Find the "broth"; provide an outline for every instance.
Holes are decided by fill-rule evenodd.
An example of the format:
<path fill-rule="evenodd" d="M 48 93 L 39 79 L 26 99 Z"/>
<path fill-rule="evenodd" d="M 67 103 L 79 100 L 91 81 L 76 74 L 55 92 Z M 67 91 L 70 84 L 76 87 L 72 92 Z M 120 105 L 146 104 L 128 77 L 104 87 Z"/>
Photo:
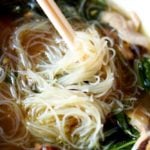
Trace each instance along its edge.
<path fill-rule="evenodd" d="M 3 130 L 6 135 L 11 136 L 17 137 L 19 135 L 26 136 L 23 140 L 19 140 L 15 143 L 11 144 L 4 143 L 5 139 L 0 139 L 0 145 L 2 150 L 14 150 L 29 149 L 25 147 L 31 147 L 36 150 L 42 150 L 41 145 L 46 143 L 47 145 L 49 136 L 47 132 L 44 141 L 40 136 L 40 127 L 41 123 L 45 131 L 50 126 L 44 126 L 43 122 L 38 124 L 39 126 L 39 135 L 35 136 L 32 131 L 32 128 L 29 130 L 31 124 L 34 119 L 35 123 L 41 117 L 45 118 L 40 114 L 47 112 L 48 115 L 50 108 L 43 108 L 38 110 L 37 116 L 41 116 L 38 119 L 31 114 L 37 111 L 35 107 L 30 113 L 30 108 L 23 108 L 22 99 L 26 99 L 26 95 L 32 91 L 31 96 L 42 93 L 40 87 L 38 90 L 38 82 L 32 82 L 32 78 L 27 79 L 27 74 L 23 74 L 26 70 L 26 66 L 30 70 L 37 72 L 42 74 L 44 69 L 36 66 L 47 63 L 49 66 L 54 63 L 49 63 L 48 56 L 46 56 L 46 46 L 51 44 L 53 41 L 55 36 L 58 36 L 56 32 L 53 28 L 48 28 L 45 33 L 45 29 L 42 31 L 33 31 L 28 29 L 21 33 L 20 41 L 25 53 L 32 65 L 27 66 L 27 65 L 22 66 L 19 58 L 19 53 L 16 52 L 16 47 L 11 45 L 14 37 L 12 35 L 22 24 L 35 20 L 36 16 L 40 21 L 38 23 L 42 22 L 43 18 L 40 20 L 38 15 L 32 12 L 29 12 L 23 16 L 25 17 L 17 18 L 10 15 L 0 15 L 0 27 L 2 32 L 0 34 L 0 56 L 7 52 L 7 59 L 0 59 L 0 66 L 3 66 L 6 70 L 10 68 L 11 73 L 7 71 L 7 75 L 5 78 L 5 82 L 0 82 L 0 104 L 3 103 L 0 106 L 0 126 Z M 112 101 L 115 99 L 123 101 L 123 99 L 129 100 L 128 99 L 130 95 L 133 98 L 137 99 L 136 105 L 143 105 L 150 113 L 150 102 L 149 104 L 150 95 L 146 92 L 137 87 L 137 83 L 132 87 L 129 82 L 134 82 L 135 78 L 133 72 L 130 70 L 133 69 L 133 60 L 129 60 L 124 63 L 124 59 L 121 55 L 117 50 L 117 53 L 114 65 L 107 62 L 112 68 L 116 65 L 118 70 L 114 74 L 115 81 L 112 87 L 106 93 L 99 97 L 95 93 L 91 96 L 96 97 L 96 102 L 93 107 L 97 106 L 97 97 L 107 104 L 113 103 Z M 110 38 L 114 38 L 117 44 L 111 47 L 112 52 L 108 54 L 113 57 L 113 48 L 117 49 L 118 39 L 116 32 L 108 27 L 102 25 L 96 29 L 100 32 L 98 33 Z M 65 129 L 68 137 L 70 136 L 69 133 L 74 131 L 74 129 L 80 125 L 82 120 L 76 117 L 69 116 L 66 120 L 69 120 L 70 124 L 69 123 L 65 126 L 72 128 L 70 129 Z M 46 82 L 55 86 L 59 85 L 58 87 L 64 88 L 66 85 L 61 85 L 57 82 L 63 73 L 65 75 L 72 69 L 70 65 L 69 71 L 64 69 L 60 74 L 56 74 L 53 78 L 55 79 L 53 84 L 51 83 L 47 76 L 41 76 L 45 79 L 43 85 Z M 87 80 L 80 83 L 86 85 L 90 83 L 94 85 L 99 81 L 92 78 L 91 82 L 87 77 Z M 80 92 L 75 83 L 70 89 L 69 85 L 67 88 L 71 91 Z M 57 121 L 54 116 L 48 120 L 43 120 L 49 124 L 56 121 L 55 126 L 57 125 Z M 102 76 L 100 71 L 96 76 L 100 75 L 102 77 L 97 79 L 104 81 L 107 77 L 107 74 L 102 73 Z M 65 143 L 67 141 L 59 141 L 59 135 L 57 143 L 58 142 L 56 146 L 61 147 Z M 64 44 L 56 42 L 60 40 L 60 38 L 58 38 L 53 46 L 57 46 L 59 45 L 65 49 Z M 86 93 L 89 98 L 91 93 L 87 90 L 76 96 L 82 96 Z M 60 57 L 64 56 L 66 51 L 64 50 L 59 53 L 59 57 L 55 61 L 60 59 Z M 85 108 L 81 106 L 76 104 L 75 108 L 80 108 L 80 110 L 86 112 Z M 73 104 L 68 104 L 61 109 L 65 110 L 69 105 L 72 109 Z M 35 118 L 30 122 L 25 122 L 28 120 L 28 115 L 32 115 L 29 118 Z M 130 49 L 130 46 L 124 43 L 122 47 Z M 14 136 L 12 133 L 12 128 L 16 128 L 16 133 Z M 90 119 L 95 121 L 89 110 Z M 63 114 L 60 113 L 59 120 L 63 119 Z M 19 122 L 15 121 L 16 116 L 20 118 Z M 101 71 L 105 72 L 105 64 L 101 70 Z M 18 110 L 17 116 L 13 110 L 14 109 Z M 104 117 L 107 110 L 102 110 L 102 115 L 104 112 Z M 55 54 L 55 49 L 52 49 L 51 53 Z M 19 93 L 19 88 L 25 89 Z M 34 147 L 40 143 L 37 149 Z M 51 145 L 50 147 L 49 144 L 47 149 L 51 149 Z M 85 26 L 89 26 L 88 22 Z M 19 68 L 17 64 L 21 64 Z M 10 102 L 15 102 L 15 105 Z M 109 57 L 107 54 L 105 58 Z M 87 104 L 90 106 L 91 102 Z M 41 105 L 45 106 L 42 102 Z M 81 29 L 81 26 L 77 27 Z M 54 31 L 51 33 L 48 31 Z M 18 67 L 20 72 L 18 73 Z M 22 141 L 25 143 L 22 145 Z M 20 68 L 23 67 L 22 71 Z M 33 43 L 36 41 L 38 43 Z M 42 113 L 39 111 L 42 110 Z M 14 58 L 16 59 L 14 62 Z M 19 78 L 18 80 L 15 78 Z M 18 82 L 22 82 L 19 84 Z M 15 84 L 11 83 L 15 82 Z M 135 87 L 137 88 L 135 91 Z"/>

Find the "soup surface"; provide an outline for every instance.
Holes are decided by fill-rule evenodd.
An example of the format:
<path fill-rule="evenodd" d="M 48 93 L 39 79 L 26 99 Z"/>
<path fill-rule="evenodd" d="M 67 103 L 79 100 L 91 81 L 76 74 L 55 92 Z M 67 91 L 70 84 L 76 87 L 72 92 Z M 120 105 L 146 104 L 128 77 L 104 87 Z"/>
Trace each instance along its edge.
<path fill-rule="evenodd" d="M 4 5 L 5 7 L 11 9 L 4 15 L 0 15 L 0 100 L 0 149 L 5 150 L 36 149 L 34 150 L 77 149 L 99 149 L 112 150 L 135 149 L 143 147 L 148 150 L 150 135 L 149 129 L 150 121 L 150 105 L 149 101 L 150 97 L 149 93 L 150 87 L 150 64 L 149 47 L 150 43 L 149 38 L 144 35 L 140 32 L 140 27 L 131 19 L 112 9 L 104 2 L 94 1 L 74 2 L 57 0 L 57 3 L 60 7 L 75 31 L 76 35 L 76 43 L 75 50 L 71 50 L 62 39 L 34 1 L 28 1 L 26 10 L 20 3 L 14 2 L 11 7 Z M 17 7 L 22 8 L 17 11 L 14 11 Z M 21 10 L 21 15 L 18 11 Z"/>

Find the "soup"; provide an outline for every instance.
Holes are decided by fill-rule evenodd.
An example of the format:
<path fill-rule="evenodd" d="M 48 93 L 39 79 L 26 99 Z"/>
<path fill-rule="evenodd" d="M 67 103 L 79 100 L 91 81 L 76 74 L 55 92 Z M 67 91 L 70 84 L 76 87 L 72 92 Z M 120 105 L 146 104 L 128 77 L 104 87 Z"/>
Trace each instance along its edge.
<path fill-rule="evenodd" d="M 56 1 L 70 22 L 76 33 L 76 45 L 75 50 L 70 49 L 41 11 L 37 4 L 33 0 L 32 4 L 36 7 L 23 8 L 22 3 L 14 3 L 6 14 L 1 16 L 0 21 L 0 26 L 2 30 L 0 34 L 0 133 L 0 143 L 1 149 L 33 149 L 37 150 L 52 149 L 105 149 L 109 150 L 134 149 L 132 150 L 149 148 L 149 139 L 150 135 L 149 128 L 149 100 L 150 79 L 149 75 L 150 67 L 149 47 L 150 43 L 149 39 L 140 32 L 139 23 L 135 24 L 133 20 L 112 9 L 104 1 L 79 1 L 75 2 L 67 1 Z M 20 6 L 21 16 L 18 16 L 19 11 L 11 11 Z M 29 1 L 25 4 L 29 6 Z"/>

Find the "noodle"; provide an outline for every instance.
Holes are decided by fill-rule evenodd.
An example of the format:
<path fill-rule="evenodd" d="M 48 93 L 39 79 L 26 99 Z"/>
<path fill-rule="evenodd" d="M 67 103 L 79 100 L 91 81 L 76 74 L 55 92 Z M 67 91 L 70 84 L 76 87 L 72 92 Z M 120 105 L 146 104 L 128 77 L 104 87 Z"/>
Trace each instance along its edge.
<path fill-rule="evenodd" d="M 45 29 L 44 32 L 48 32 L 47 29 L 47 24 L 44 20 L 36 28 L 36 22 L 29 23 L 20 28 L 19 27 L 15 33 L 15 39 L 13 42 L 18 54 L 21 56 L 20 60 L 23 66 L 26 66 L 26 68 L 30 68 L 28 64 L 29 60 L 27 53 L 26 55 L 27 48 L 31 47 L 37 44 L 42 44 L 45 51 L 46 58 L 41 58 L 36 66 L 37 72 L 41 76 L 46 79 L 50 83 L 54 83 L 51 81 L 55 81 L 55 84 L 60 84 L 68 89 L 72 89 L 81 90 L 84 92 L 95 94 L 99 97 L 103 95 L 112 87 L 114 79 L 113 70 L 113 58 L 115 55 L 115 51 L 107 45 L 109 39 L 104 38 L 100 38 L 96 30 L 93 26 L 89 28 L 84 32 L 76 32 L 77 36 L 76 40 L 77 46 L 76 51 L 71 50 L 66 48 L 66 46 L 60 41 L 61 43 L 56 43 L 52 44 L 52 40 L 50 41 L 44 36 L 41 42 L 31 42 L 39 37 L 36 36 L 30 39 L 26 46 L 25 50 L 24 50 L 19 37 L 26 31 L 27 33 L 28 28 L 33 28 L 33 32 L 37 30 L 41 30 Z M 114 54 L 111 56 L 111 52 Z M 58 42 L 57 37 L 55 38 Z M 98 78 L 98 80 L 95 79 Z"/>
<path fill-rule="evenodd" d="M 23 105 L 26 111 L 27 115 L 26 121 L 27 127 L 31 134 L 48 142 L 56 144 L 60 144 L 67 143 L 73 147 L 79 149 L 98 147 L 100 139 L 103 139 L 103 124 L 105 121 L 105 117 L 110 111 L 110 106 L 103 102 L 97 102 L 91 97 L 87 96 L 81 92 L 72 92 L 68 90 L 51 87 L 39 94 L 33 94 L 29 97 L 28 97 L 23 101 Z"/>
<path fill-rule="evenodd" d="M 0 141 L 1 141 L 1 140 L 11 144 L 18 145 L 23 145 L 27 143 L 28 141 L 28 132 L 24 126 L 24 119 L 21 111 L 20 110 L 20 109 L 16 103 L 12 101 L 2 100 L 0 100 Z M 0 144 L 0 145 L 4 143 L 2 142 L 0 142 Z M 21 129 L 21 133 L 20 131 Z M 6 124 L 7 123 L 9 124 Z"/>
<path fill-rule="evenodd" d="M 0 67 L 0 83 L 4 81 L 3 80 L 5 79 L 6 74 L 3 68 Z"/>

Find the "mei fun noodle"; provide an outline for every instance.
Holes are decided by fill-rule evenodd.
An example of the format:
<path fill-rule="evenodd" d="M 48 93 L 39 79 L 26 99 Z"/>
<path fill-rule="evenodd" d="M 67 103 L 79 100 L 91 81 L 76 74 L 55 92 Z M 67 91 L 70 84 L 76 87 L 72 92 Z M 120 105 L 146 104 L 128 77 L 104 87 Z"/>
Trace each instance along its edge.
<path fill-rule="evenodd" d="M 13 45 L 20 61 L 17 65 L 17 72 L 18 74 L 16 78 L 17 86 L 17 92 L 26 94 L 21 102 L 20 101 L 26 115 L 25 121 L 27 129 L 29 130 L 31 134 L 37 137 L 44 137 L 44 140 L 57 144 L 65 142 L 76 148 L 85 148 L 83 147 L 91 148 L 98 145 L 99 139 L 103 137 L 102 128 L 106 116 L 110 111 L 110 106 L 100 101 L 96 103 L 96 97 L 99 97 L 105 94 L 113 85 L 114 76 L 112 72 L 113 68 L 113 61 L 112 64 L 108 60 L 113 60 L 114 54 L 108 54 L 111 52 L 115 53 L 113 49 L 109 48 L 107 44 L 108 39 L 102 38 L 102 40 L 96 31 L 93 26 L 84 32 L 77 32 L 77 42 L 81 43 L 76 52 L 68 49 L 59 43 L 55 46 L 50 43 L 49 39 L 45 36 L 45 41 L 38 41 L 39 36 L 36 32 L 44 34 L 44 32 L 48 32 L 45 34 L 50 34 L 47 29 L 49 25 L 44 21 L 37 25 L 36 27 L 35 22 L 23 25 L 16 30 L 15 31 L 12 39 Z M 36 44 L 40 44 L 46 50 L 44 58 L 39 59 L 35 65 L 34 70 L 32 70 L 32 63 L 26 53 L 28 49 Z M 28 42 L 25 49 L 20 38 L 25 32 L 30 32 L 33 34 L 37 34 L 30 38 Z M 90 93 L 85 96 L 82 92 Z M 77 91 L 72 93 L 71 89 Z M 84 42 L 88 43 L 85 45 L 82 44 Z M 58 44 L 60 44 L 61 49 L 60 49 Z M 32 41 L 34 37 L 35 42 Z M 86 46 L 82 48 L 81 46 Z M 60 88 L 55 88 L 55 86 Z M 93 96 L 94 93 L 95 99 Z"/>
<path fill-rule="evenodd" d="M 37 69 L 39 75 L 46 79 L 48 83 L 53 84 L 57 84 L 66 88 L 70 89 L 74 89 L 95 94 L 98 96 L 104 95 L 112 86 L 114 78 L 113 72 L 113 61 L 111 62 L 116 52 L 112 48 L 108 47 L 108 39 L 105 37 L 101 38 L 96 31 L 93 26 L 89 28 L 83 32 L 76 32 L 76 40 L 77 46 L 76 51 L 64 47 L 64 43 L 61 41 L 59 42 L 60 39 L 55 39 L 57 43 L 55 43 L 56 45 L 51 44 L 55 42 L 42 35 L 38 34 L 40 32 L 47 32 L 48 35 L 52 31 L 42 31 L 48 28 L 49 24 L 46 22 L 38 23 L 38 26 L 36 26 L 37 22 L 33 22 L 22 26 L 15 32 L 15 39 L 13 36 L 13 45 L 19 56 L 21 65 L 27 68 L 31 68 L 32 63 L 29 63 L 28 59 L 24 51 L 30 51 L 30 48 L 39 45 L 43 47 L 45 55 L 43 59 L 37 60 L 37 64 L 35 65 L 35 69 Z M 21 39 L 20 38 L 22 34 L 27 34 L 23 32 L 35 32 L 36 35 L 29 40 L 24 50 Z M 35 41 L 39 39 L 39 35 L 41 36 L 39 40 L 44 40 L 42 41 Z M 36 55 L 31 57 L 37 57 Z"/>
<path fill-rule="evenodd" d="M 91 97 L 89 97 L 80 92 L 72 92 L 65 90 L 55 88 L 51 88 L 41 94 L 33 95 L 25 100 L 23 104 L 26 110 L 28 115 L 27 120 L 27 127 L 31 133 L 31 134 L 40 138 L 44 137 L 44 140 L 55 144 L 64 142 L 75 148 L 82 148 L 86 147 L 90 149 L 95 146 L 98 146 L 98 139 L 103 138 L 103 134 L 102 130 L 104 121 L 106 116 L 110 110 L 109 106 L 103 102 L 97 102 Z"/>
<path fill-rule="evenodd" d="M 101 22 L 93 23 L 87 21 L 83 23 L 82 18 L 71 19 L 73 28 L 76 30 L 76 37 L 75 41 L 76 45 L 75 50 L 69 49 L 65 43 L 52 26 L 47 19 L 38 15 L 33 12 L 29 12 L 23 17 L 14 21 L 10 26 L 13 28 L 9 28 L 1 35 L 5 35 L 1 43 L 0 60 L 0 146 L 4 149 L 37 149 L 37 150 L 50 148 L 55 149 L 104 149 L 111 150 L 112 143 L 117 145 L 120 141 L 117 144 L 118 137 L 112 138 L 113 134 L 124 134 L 118 135 L 127 139 L 119 139 L 128 142 L 124 145 L 131 147 L 122 147 L 129 149 L 134 145 L 136 139 L 140 136 L 133 131 L 137 129 L 141 136 L 149 138 L 149 135 L 143 134 L 149 129 L 146 126 L 141 132 L 134 120 L 135 112 L 132 116 L 132 110 L 135 102 L 142 94 L 143 88 L 138 83 L 138 77 L 134 68 L 133 57 L 142 57 L 142 53 L 146 53 L 144 47 L 125 42 L 118 34 L 117 30 L 107 24 L 102 24 Z M 129 116 L 132 120 L 131 125 L 125 120 L 121 123 L 119 117 L 122 112 L 131 111 Z M 148 124 L 149 113 L 145 110 L 141 113 Z M 110 120 L 114 120 L 110 124 L 106 131 L 107 124 Z M 115 141 L 106 141 L 109 136 Z M 142 123 L 135 117 L 139 122 L 142 127 Z M 138 143 L 133 147 L 138 147 Z M 123 120 L 124 115 L 121 114 Z M 129 128 L 133 128 L 132 132 Z"/>

